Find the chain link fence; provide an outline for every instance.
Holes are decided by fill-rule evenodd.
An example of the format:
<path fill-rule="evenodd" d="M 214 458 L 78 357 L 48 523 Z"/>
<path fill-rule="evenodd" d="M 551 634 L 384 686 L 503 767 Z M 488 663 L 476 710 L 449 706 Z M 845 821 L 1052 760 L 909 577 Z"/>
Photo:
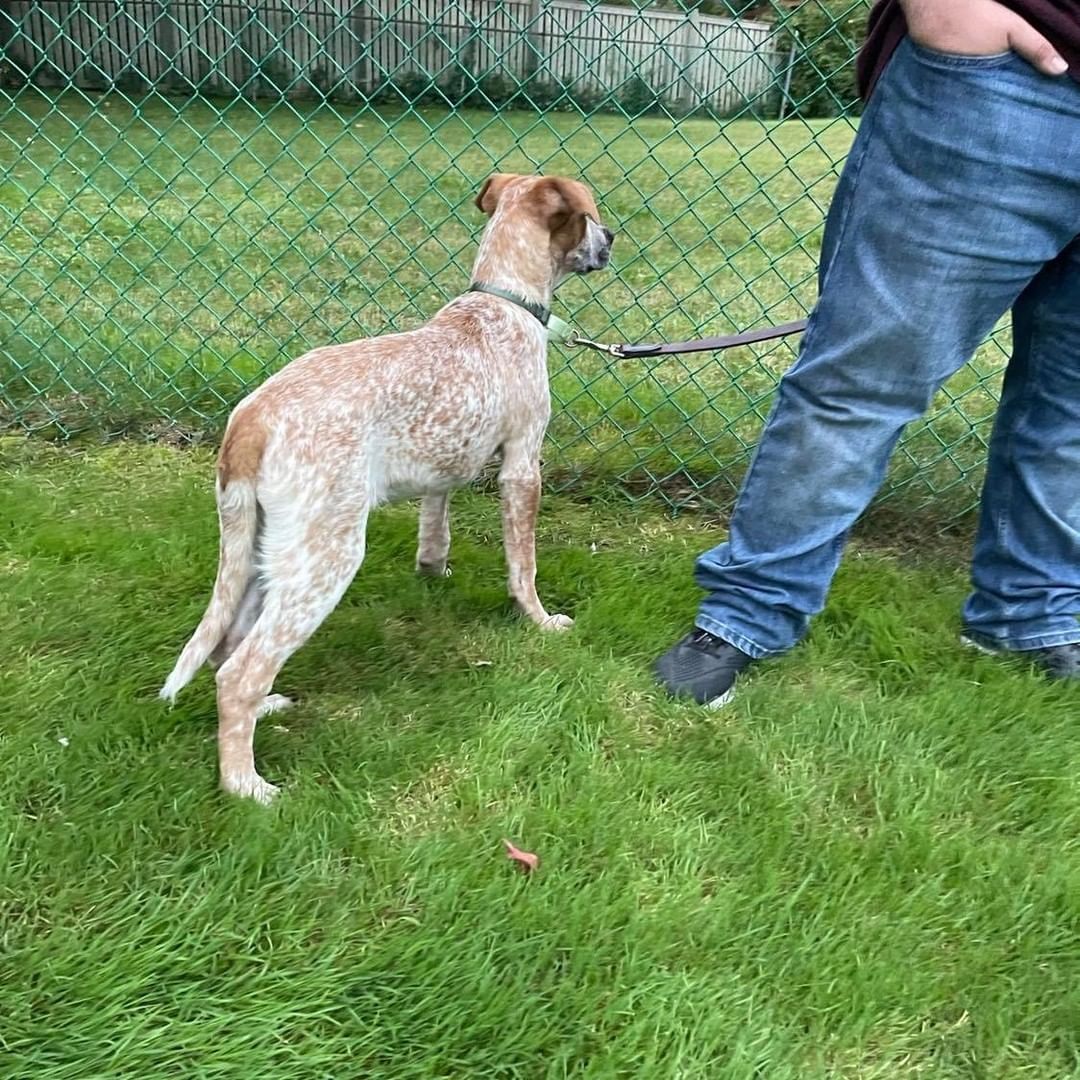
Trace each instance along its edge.
<path fill-rule="evenodd" d="M 589 182 L 618 237 L 612 271 L 565 284 L 556 309 L 590 337 L 621 341 L 686 339 L 794 320 L 812 307 L 823 217 L 857 121 L 852 64 L 868 12 L 865 2 L 701 4 L 691 11 L 562 0 L 105 0 L 0 4 L 0 425 L 60 437 L 137 435 L 185 441 L 217 436 L 232 405 L 266 375 L 311 346 L 415 326 L 465 287 L 482 221 L 471 200 L 491 171 L 562 173 Z M 673 507 L 725 505 L 732 497 L 796 341 L 660 361 L 613 362 L 572 350 L 551 350 L 553 415 L 546 464 L 550 486 L 618 485 L 635 497 L 662 495 Z M 974 502 L 1007 341 L 1004 327 L 943 392 L 930 418 L 909 430 L 884 497 L 962 515 Z"/>

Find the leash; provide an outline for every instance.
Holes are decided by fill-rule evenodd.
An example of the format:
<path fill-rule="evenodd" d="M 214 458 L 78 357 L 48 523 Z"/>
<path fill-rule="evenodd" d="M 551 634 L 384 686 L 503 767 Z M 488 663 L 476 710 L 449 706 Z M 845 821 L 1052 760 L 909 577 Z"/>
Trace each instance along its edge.
<path fill-rule="evenodd" d="M 505 299 L 533 315 L 548 331 L 549 340 L 570 347 L 584 347 L 599 351 L 618 359 L 631 359 L 709 351 L 718 351 L 776 339 L 800 333 L 808 326 L 806 319 L 771 327 L 766 327 L 735 334 L 684 342 L 635 344 L 625 343 L 603 343 L 594 341 L 577 334 L 569 324 L 553 314 L 549 308 L 531 301 L 520 294 L 482 282 L 472 281 L 468 291 L 483 293 Z"/>
<path fill-rule="evenodd" d="M 803 332 L 807 325 L 807 320 L 803 319 L 781 325 L 761 328 L 740 333 L 690 341 L 670 343 L 617 344 L 597 342 L 580 336 L 564 323 L 552 315 L 549 326 L 553 340 L 560 340 L 558 332 L 565 327 L 566 335 L 560 342 L 571 347 L 584 347 L 605 353 L 617 359 L 633 359 L 709 351 L 718 351 L 786 337 Z"/>

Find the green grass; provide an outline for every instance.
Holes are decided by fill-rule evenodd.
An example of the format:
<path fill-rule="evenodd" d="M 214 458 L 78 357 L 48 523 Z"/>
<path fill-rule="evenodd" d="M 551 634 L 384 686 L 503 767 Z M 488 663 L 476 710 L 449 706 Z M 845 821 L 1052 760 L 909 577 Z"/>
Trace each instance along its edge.
<path fill-rule="evenodd" d="M 1080 1076 L 1080 874 L 1075 691 L 957 648 L 954 629 L 966 582 L 956 557 L 910 562 L 865 549 L 852 552 L 807 645 L 760 670 L 730 710 L 715 716 L 664 700 L 650 684 L 648 661 L 686 626 L 695 606 L 691 557 L 717 538 L 708 528 L 611 505 L 546 500 L 539 540 L 542 595 L 578 619 L 571 634 L 546 637 L 515 620 L 505 602 L 495 500 L 473 493 L 455 502 L 454 578 L 434 583 L 413 577 L 414 511 L 395 507 L 373 520 L 369 559 L 338 610 L 282 673 L 278 689 L 298 695 L 298 709 L 263 723 L 256 741 L 262 771 L 286 790 L 269 810 L 231 801 L 215 792 L 213 680 L 203 674 L 170 712 L 153 696 L 206 601 L 217 551 L 208 454 L 122 444 L 84 454 L 11 438 L 1 443 L 0 638 L 0 798 L 6 814 L 0 882 L 0 1075 L 38 1080 L 190 1077 L 512 1077 L 1019 1080 Z M 501 854 L 503 836 L 542 856 L 540 873 L 524 880 Z"/>
<path fill-rule="evenodd" d="M 492 169 L 580 174 L 593 186 L 618 235 L 613 272 L 566 284 L 559 301 L 588 335 L 616 340 L 675 340 L 797 318 L 813 303 L 823 213 L 853 133 L 849 121 L 727 122 L 504 112 L 393 111 L 147 97 L 135 103 L 121 95 L 46 94 L 27 89 L 0 111 L 0 423 L 67 435 L 83 431 L 188 436 L 217 432 L 230 405 L 269 372 L 312 345 L 416 325 L 466 285 L 481 218 L 471 199 Z M 778 376 L 795 355 L 789 342 L 753 350 L 610 367 L 592 354 L 554 350 L 550 473 L 571 485 L 584 476 L 622 479 L 636 492 L 662 490 L 675 502 L 726 501 L 745 466 Z M 961 512 L 978 482 L 1002 349 L 992 342 L 950 385 L 930 422 L 915 426 L 897 461 L 892 487 L 914 504 L 932 497 Z"/>

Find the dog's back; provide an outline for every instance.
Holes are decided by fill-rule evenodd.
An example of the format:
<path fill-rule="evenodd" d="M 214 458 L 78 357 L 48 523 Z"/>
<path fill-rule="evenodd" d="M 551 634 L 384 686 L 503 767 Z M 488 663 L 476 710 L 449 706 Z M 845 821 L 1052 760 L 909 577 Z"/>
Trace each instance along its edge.
<path fill-rule="evenodd" d="M 515 307 L 497 308 L 470 293 L 447 304 L 432 320 L 416 330 L 312 350 L 286 366 L 244 400 L 231 417 L 221 458 L 227 461 L 233 429 L 243 430 L 255 415 L 266 436 L 259 487 L 304 484 L 314 479 L 308 474 L 345 473 L 350 484 L 362 479 L 376 504 L 450 490 L 472 481 L 505 440 L 526 425 L 546 426 L 550 411 L 546 364 L 546 336 L 537 321 Z"/>

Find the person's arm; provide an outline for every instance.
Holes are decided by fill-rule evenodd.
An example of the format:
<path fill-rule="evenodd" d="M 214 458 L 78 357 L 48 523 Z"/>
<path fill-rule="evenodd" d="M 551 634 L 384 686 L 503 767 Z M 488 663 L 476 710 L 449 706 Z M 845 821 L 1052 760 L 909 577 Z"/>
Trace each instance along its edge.
<path fill-rule="evenodd" d="M 1055 76 L 1064 74 L 1069 67 L 1049 41 L 1020 16 L 994 0 L 900 0 L 912 40 L 916 43 L 941 52 L 976 56 L 991 55 L 1012 49 L 1044 74 Z"/>

